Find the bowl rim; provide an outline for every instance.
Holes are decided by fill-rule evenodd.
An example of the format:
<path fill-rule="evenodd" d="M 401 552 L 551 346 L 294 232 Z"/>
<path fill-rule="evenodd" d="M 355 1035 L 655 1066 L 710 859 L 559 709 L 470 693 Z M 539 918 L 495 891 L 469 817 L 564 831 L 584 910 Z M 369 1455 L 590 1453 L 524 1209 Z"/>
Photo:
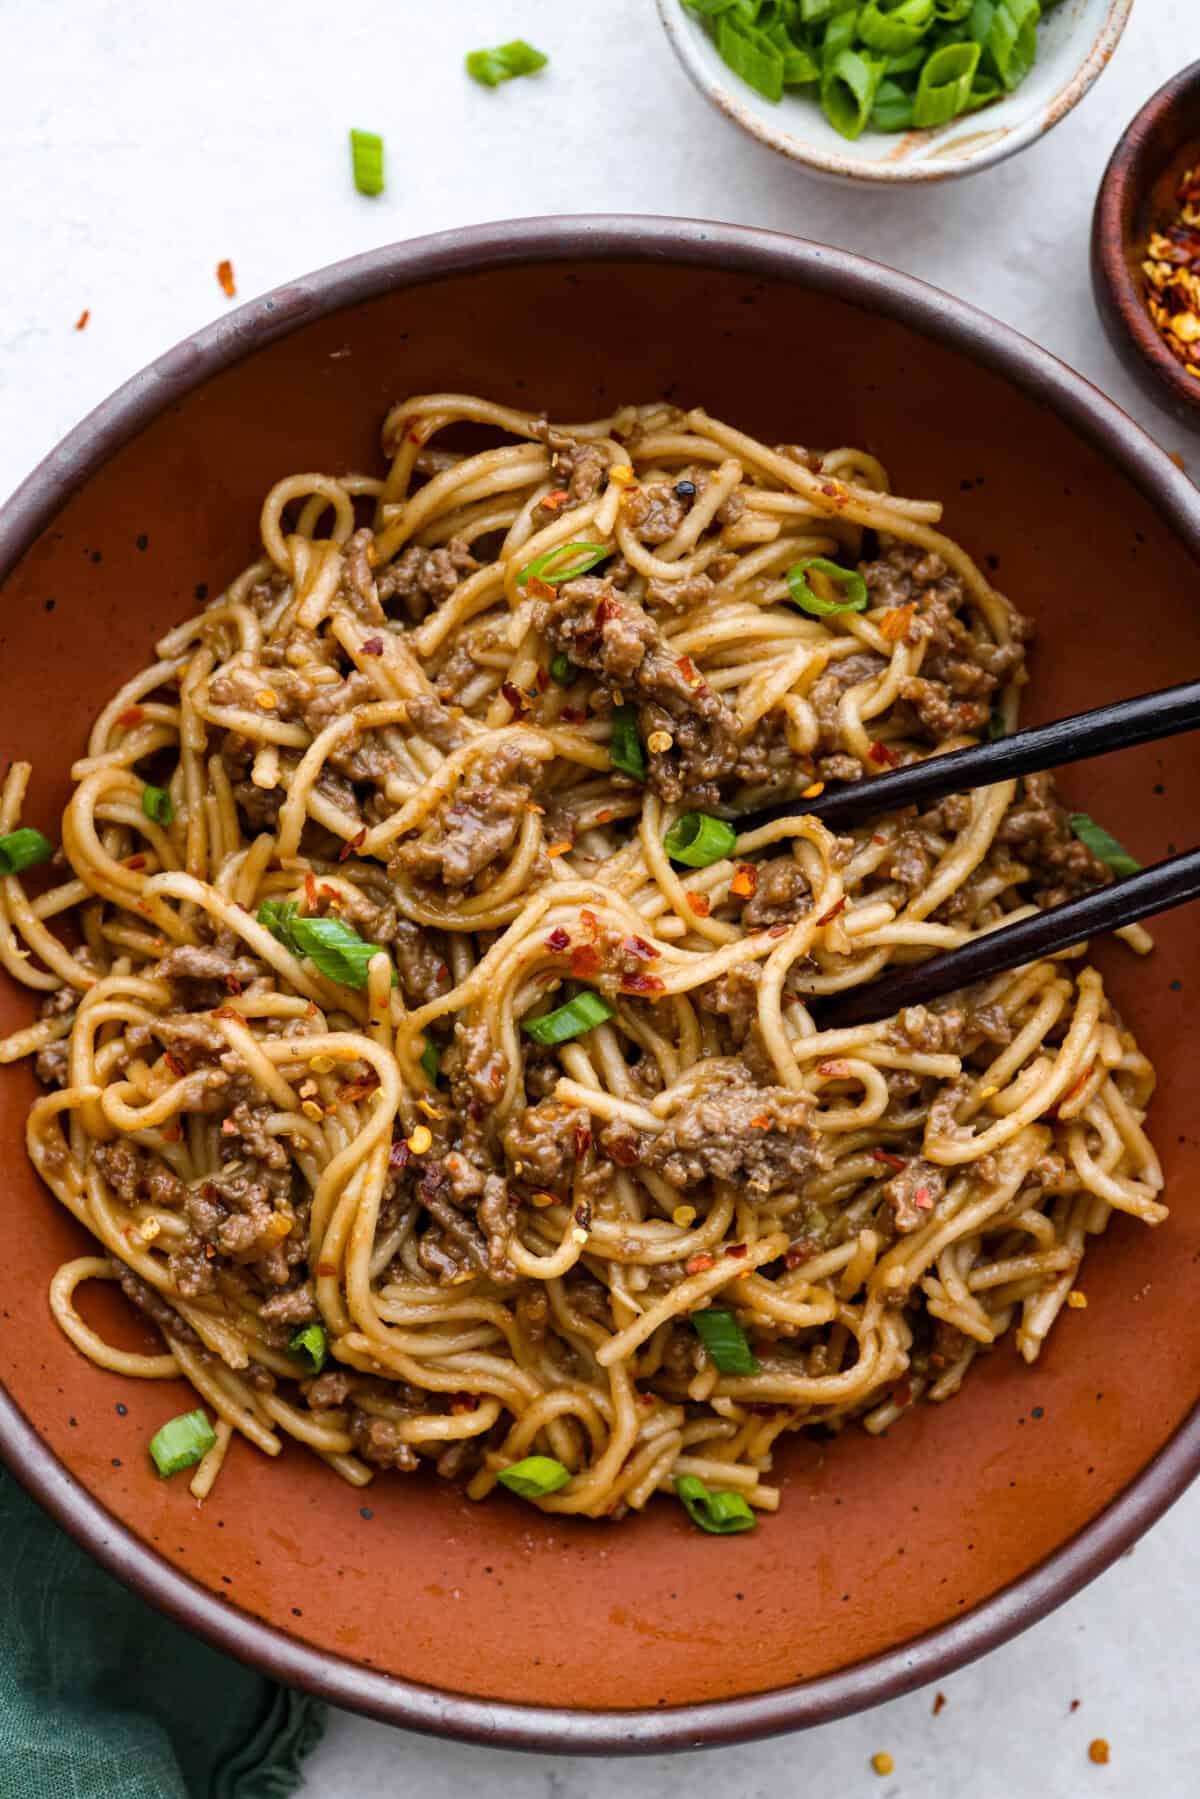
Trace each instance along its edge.
<path fill-rule="evenodd" d="M 309 322 L 404 286 L 509 267 L 576 262 L 667 262 L 785 280 L 884 314 L 961 352 L 1054 411 L 1153 500 L 1187 548 L 1200 562 L 1200 493 L 1141 427 L 1083 377 L 1007 325 L 927 284 L 852 253 L 766 230 L 707 221 L 627 215 L 564 215 L 471 226 L 381 247 L 299 278 L 246 303 L 164 353 L 93 410 L 41 461 L 0 510 L 0 583 L 70 497 L 128 440 L 204 381 Z M 490 1746 L 582 1754 L 646 1753 L 734 1744 L 843 1717 L 948 1674 L 1040 1619 L 1110 1565 L 1177 1499 L 1200 1470 L 1200 1402 L 1145 1468 L 1094 1520 L 1043 1561 L 977 1607 L 908 1643 L 809 1682 L 737 1698 L 650 1711 L 586 1711 L 494 1701 L 449 1693 L 373 1670 L 299 1640 L 215 1595 L 164 1560 L 75 1480 L 0 1383 L 0 1458 L 83 1549 L 152 1604 L 221 1650 L 315 1696 L 402 1727 Z"/>
<path fill-rule="evenodd" d="M 1138 371 L 1151 378 L 1146 387 L 1160 403 L 1174 404 L 1176 415 L 1194 422 L 1200 407 L 1200 379 L 1188 375 L 1168 349 L 1147 311 L 1144 294 L 1130 267 L 1127 252 L 1133 237 L 1135 214 L 1147 187 L 1147 159 L 1153 154 L 1152 128 L 1188 101 L 1200 101 L 1200 63 L 1198 59 L 1174 74 L 1147 99 L 1120 134 L 1101 179 L 1093 213 L 1091 240 L 1093 281 L 1102 319 L 1118 352 L 1136 352 Z"/>
<path fill-rule="evenodd" d="M 1021 151 L 1049 131 L 1071 112 L 1106 68 L 1128 23 L 1134 0 L 1109 0 L 1094 40 L 1085 58 L 1043 109 L 1037 109 L 1027 118 L 955 162 L 870 163 L 857 157 L 851 149 L 822 149 L 770 124 L 734 87 L 709 75 L 699 64 L 681 0 L 656 0 L 660 19 L 680 64 L 699 91 L 734 124 L 768 148 L 792 162 L 838 180 L 883 185 L 945 181 L 974 173 Z"/>

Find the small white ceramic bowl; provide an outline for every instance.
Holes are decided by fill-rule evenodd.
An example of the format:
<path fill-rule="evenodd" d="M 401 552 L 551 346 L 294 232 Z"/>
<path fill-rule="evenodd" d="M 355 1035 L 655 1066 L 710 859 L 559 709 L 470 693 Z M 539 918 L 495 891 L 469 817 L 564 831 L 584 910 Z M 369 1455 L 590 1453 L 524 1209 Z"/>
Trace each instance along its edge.
<path fill-rule="evenodd" d="M 1038 57 L 1028 77 L 1014 93 L 984 109 L 935 128 L 897 133 L 866 132 L 856 141 L 848 141 L 835 132 L 808 89 L 791 91 L 777 105 L 763 98 L 743 82 L 723 63 L 703 23 L 677 0 L 658 0 L 659 13 L 668 37 L 683 66 L 700 91 L 735 124 L 773 150 L 823 175 L 857 183 L 938 181 L 974 172 L 1021 150 L 1051 129 L 1075 106 L 1107 64 L 1127 23 L 1133 0 L 1061 0 L 1039 27 Z"/>

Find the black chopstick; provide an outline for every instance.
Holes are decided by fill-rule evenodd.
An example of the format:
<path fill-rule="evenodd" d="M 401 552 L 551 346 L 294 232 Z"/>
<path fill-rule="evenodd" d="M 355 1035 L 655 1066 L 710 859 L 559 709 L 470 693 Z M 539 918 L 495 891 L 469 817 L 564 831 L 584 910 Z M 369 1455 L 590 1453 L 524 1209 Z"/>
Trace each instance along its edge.
<path fill-rule="evenodd" d="M 1111 931 L 1200 897 L 1200 849 L 1177 855 L 1107 887 L 1004 926 L 918 964 L 898 968 L 872 982 L 829 997 L 814 996 L 811 1002 L 819 1030 L 845 1029 L 889 1017 L 905 1007 L 920 1004 L 1071 947 L 1096 934 Z"/>
<path fill-rule="evenodd" d="M 836 829 L 887 810 L 930 803 L 954 792 L 964 791 L 1154 740 L 1160 740 L 1200 725 L 1200 681 L 1191 681 L 1178 686 L 1114 703 L 1001 739 L 941 755 L 931 755 L 911 765 L 856 782 L 839 784 L 808 800 L 801 798 L 760 809 L 734 821 L 741 832 L 805 811 Z"/>

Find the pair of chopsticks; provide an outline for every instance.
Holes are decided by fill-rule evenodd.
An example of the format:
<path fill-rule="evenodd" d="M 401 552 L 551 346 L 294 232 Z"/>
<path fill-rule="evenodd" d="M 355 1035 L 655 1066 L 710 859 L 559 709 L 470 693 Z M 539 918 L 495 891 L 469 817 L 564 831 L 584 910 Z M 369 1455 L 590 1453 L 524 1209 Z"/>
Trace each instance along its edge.
<path fill-rule="evenodd" d="M 1072 716 L 998 740 L 928 758 L 878 776 L 831 788 L 811 801 L 769 806 L 737 821 L 743 831 L 804 810 L 836 830 L 884 811 L 929 804 L 949 795 L 1179 734 L 1200 724 L 1200 681 L 1193 681 Z M 970 942 L 919 963 L 892 970 L 875 981 L 834 996 L 814 998 L 821 1029 L 843 1029 L 878 1020 L 1072 946 L 1097 933 L 1112 931 L 1200 896 L 1200 849 L 1174 856 L 1097 891 L 988 932 Z"/>

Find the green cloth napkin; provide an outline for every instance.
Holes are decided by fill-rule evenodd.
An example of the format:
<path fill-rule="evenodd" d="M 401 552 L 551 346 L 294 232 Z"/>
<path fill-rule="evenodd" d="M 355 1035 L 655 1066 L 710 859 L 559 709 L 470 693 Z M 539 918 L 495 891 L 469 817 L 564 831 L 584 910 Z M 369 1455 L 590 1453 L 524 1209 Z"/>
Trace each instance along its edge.
<path fill-rule="evenodd" d="M 285 1799 L 303 1784 L 299 1764 L 323 1734 L 324 1710 L 318 1702 L 270 1682 L 194 1638 L 132 1593 L 92 1561 L 42 1512 L 8 1473 L 0 1467 L 0 1793 L 7 1799 Z"/>

